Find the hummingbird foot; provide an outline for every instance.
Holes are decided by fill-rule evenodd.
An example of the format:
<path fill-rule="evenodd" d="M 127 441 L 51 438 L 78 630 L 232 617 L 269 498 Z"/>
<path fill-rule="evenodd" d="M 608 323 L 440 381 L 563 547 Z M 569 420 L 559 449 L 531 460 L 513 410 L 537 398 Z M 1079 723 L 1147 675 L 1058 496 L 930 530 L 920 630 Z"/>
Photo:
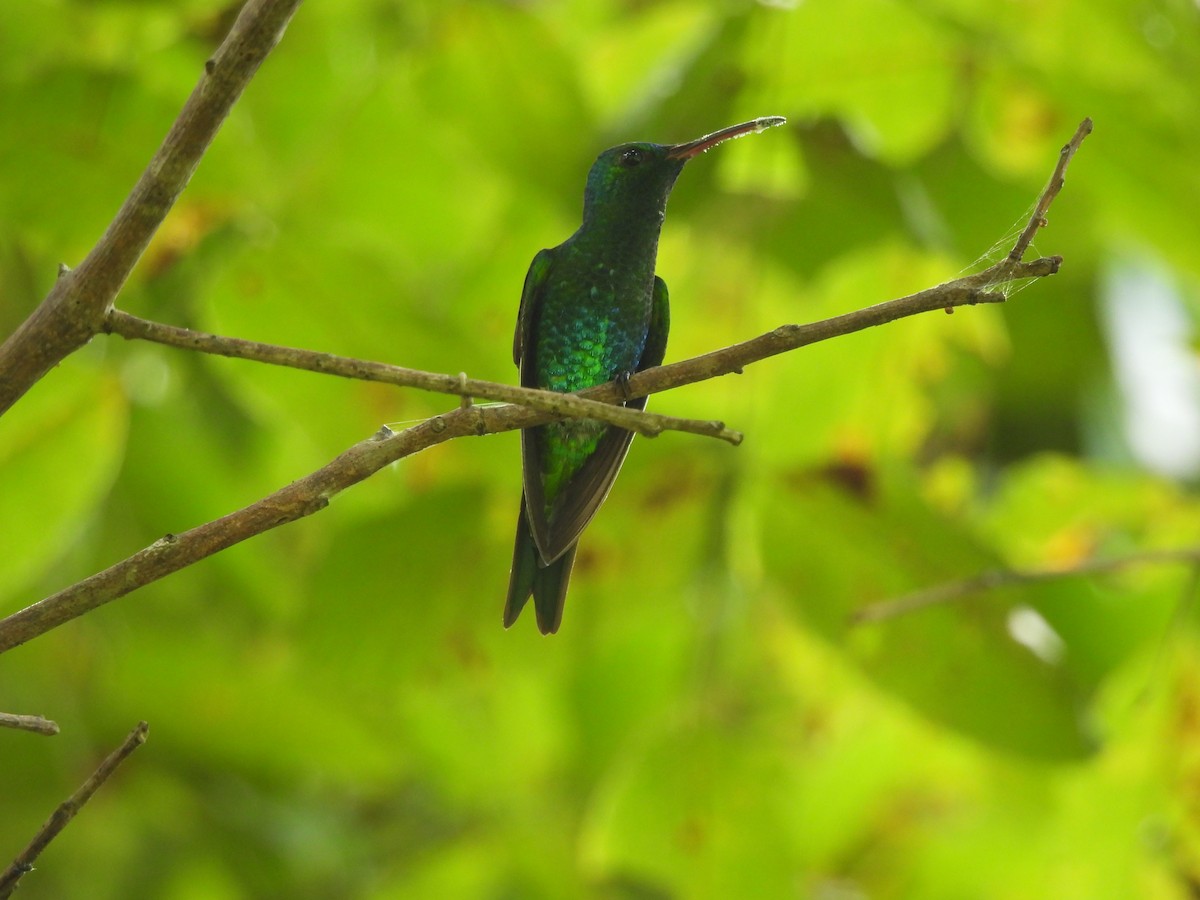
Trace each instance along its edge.
<path fill-rule="evenodd" d="M 624 370 L 617 373 L 613 380 L 615 384 L 621 392 L 623 399 L 626 403 L 633 399 L 629 388 L 629 381 L 634 373 L 629 370 Z"/>

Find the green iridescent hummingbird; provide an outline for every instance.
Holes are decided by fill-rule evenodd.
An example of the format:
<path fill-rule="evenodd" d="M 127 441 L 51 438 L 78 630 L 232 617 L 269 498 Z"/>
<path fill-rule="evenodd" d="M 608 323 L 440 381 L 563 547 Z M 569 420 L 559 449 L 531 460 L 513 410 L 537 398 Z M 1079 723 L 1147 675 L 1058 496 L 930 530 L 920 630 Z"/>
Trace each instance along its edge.
<path fill-rule="evenodd" d="M 682 144 L 626 143 L 601 152 L 586 178 L 582 226 L 561 245 L 537 253 L 524 281 L 513 348 L 521 385 L 571 393 L 614 380 L 622 381 L 635 372 L 661 364 L 665 351 L 669 321 L 667 286 L 655 273 L 657 246 L 669 193 L 687 161 L 721 142 L 783 123 L 783 117 L 766 117 L 734 125 Z M 539 629 L 546 635 L 558 630 L 579 536 L 604 500 L 615 479 L 633 436 L 631 432 L 590 420 L 570 419 L 522 431 L 523 491 L 504 619 L 505 627 L 511 626 L 532 594 Z M 643 409 L 645 397 L 627 401 L 626 406 Z"/>

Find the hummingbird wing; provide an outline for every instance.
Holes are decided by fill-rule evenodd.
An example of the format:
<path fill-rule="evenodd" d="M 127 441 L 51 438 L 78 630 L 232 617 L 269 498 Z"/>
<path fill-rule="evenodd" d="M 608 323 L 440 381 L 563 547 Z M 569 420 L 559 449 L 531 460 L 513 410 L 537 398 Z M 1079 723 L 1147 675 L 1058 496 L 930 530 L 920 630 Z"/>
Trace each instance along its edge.
<path fill-rule="evenodd" d="M 563 553 L 561 549 L 553 558 L 545 553 L 546 506 L 541 477 L 543 467 L 539 442 L 533 429 L 524 429 L 521 434 L 523 479 L 522 515 L 519 520 L 528 524 L 519 527 L 510 590 L 510 609 L 514 620 L 532 590 L 538 565 L 547 566 Z M 542 312 L 546 284 L 556 256 L 555 248 L 540 250 L 531 263 L 524 282 L 513 342 L 513 359 L 519 370 L 521 385 L 528 387 L 541 387 L 536 376 L 536 344 L 533 333 Z M 530 551 L 538 558 L 532 563 Z"/>
<path fill-rule="evenodd" d="M 548 516 L 541 489 L 538 442 L 527 430 L 522 434 L 526 470 L 525 491 L 529 500 L 530 526 L 544 563 L 554 562 L 575 545 L 581 533 L 604 501 L 616 478 L 634 434 L 616 427 L 608 427 L 593 452 L 553 499 Z M 646 344 L 637 367 L 638 371 L 661 364 L 665 351 L 669 322 L 669 300 L 666 284 L 656 275 L 653 290 L 651 317 Z M 648 398 L 642 397 L 625 402 L 628 408 L 644 409 Z"/>
<path fill-rule="evenodd" d="M 524 281 L 514 336 L 513 353 L 513 361 L 523 373 L 522 357 L 524 348 L 530 343 L 529 338 L 530 329 L 540 310 L 542 292 L 551 266 L 554 259 L 554 250 L 542 249 L 533 259 Z"/>
<path fill-rule="evenodd" d="M 670 322 L 668 289 L 662 278 L 656 275 L 654 284 L 652 312 L 647 341 L 638 367 L 640 371 L 661 365 L 665 354 Z M 640 398 L 642 402 L 642 409 L 645 405 L 645 398 Z"/>

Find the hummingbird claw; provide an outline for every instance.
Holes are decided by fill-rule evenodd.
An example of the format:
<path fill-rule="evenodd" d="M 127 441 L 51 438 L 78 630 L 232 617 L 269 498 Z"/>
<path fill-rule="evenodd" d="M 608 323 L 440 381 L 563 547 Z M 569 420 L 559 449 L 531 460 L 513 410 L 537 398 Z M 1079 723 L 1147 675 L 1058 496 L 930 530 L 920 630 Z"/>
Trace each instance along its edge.
<path fill-rule="evenodd" d="M 614 382 L 621 392 L 624 401 L 627 402 L 632 399 L 629 384 L 633 372 L 626 370 L 618 373 L 614 378 Z"/>

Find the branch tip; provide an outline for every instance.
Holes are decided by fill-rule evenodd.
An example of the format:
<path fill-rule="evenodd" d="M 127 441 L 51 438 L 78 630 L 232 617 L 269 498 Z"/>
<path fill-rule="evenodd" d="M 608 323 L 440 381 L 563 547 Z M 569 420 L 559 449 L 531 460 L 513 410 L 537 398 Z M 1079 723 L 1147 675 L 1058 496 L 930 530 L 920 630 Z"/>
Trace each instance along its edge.
<path fill-rule="evenodd" d="M 1050 206 L 1065 184 L 1065 172 L 1071 160 L 1082 142 L 1093 129 L 1093 124 L 1091 118 L 1085 118 L 1079 125 L 1071 139 L 1061 148 L 1058 161 L 1047 185 L 1039 197 L 1034 210 L 1026 226 L 1018 238 L 1008 257 L 1011 261 L 1019 262 L 1027 251 L 1038 229 L 1047 225 L 1047 213 Z"/>
<path fill-rule="evenodd" d="M 53 736 L 60 733 L 60 728 L 56 722 L 37 715 L 21 715 L 5 713 L 0 713 L 0 726 L 26 731 L 45 736 Z"/>

